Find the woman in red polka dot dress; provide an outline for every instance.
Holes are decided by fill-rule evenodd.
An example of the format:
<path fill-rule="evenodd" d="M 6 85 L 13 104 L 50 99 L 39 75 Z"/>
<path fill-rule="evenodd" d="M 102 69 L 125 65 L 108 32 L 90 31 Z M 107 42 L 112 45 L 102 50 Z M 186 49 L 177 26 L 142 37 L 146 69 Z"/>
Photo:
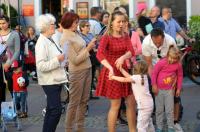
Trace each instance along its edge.
<path fill-rule="evenodd" d="M 132 47 L 131 41 L 128 34 L 125 34 L 123 31 L 125 22 L 124 24 L 125 17 L 123 13 L 117 11 L 112 14 L 111 17 L 106 34 L 102 36 L 99 47 L 98 48 L 97 57 L 98 59 L 104 67 L 102 69 L 99 77 L 96 91 L 96 95 L 99 96 L 103 96 L 109 99 L 111 105 L 108 114 L 108 131 L 111 132 L 115 132 L 116 122 L 119 109 L 121 102 L 121 98 L 124 97 L 126 101 L 127 109 L 127 116 L 129 128 L 129 132 L 136 132 L 135 113 L 135 101 L 131 88 L 131 84 L 127 83 L 121 83 L 117 81 L 111 80 L 109 80 L 109 76 L 114 75 L 123 76 L 119 70 L 122 67 L 128 70 L 126 65 L 125 64 L 125 60 L 129 58 L 134 55 L 134 50 Z"/>

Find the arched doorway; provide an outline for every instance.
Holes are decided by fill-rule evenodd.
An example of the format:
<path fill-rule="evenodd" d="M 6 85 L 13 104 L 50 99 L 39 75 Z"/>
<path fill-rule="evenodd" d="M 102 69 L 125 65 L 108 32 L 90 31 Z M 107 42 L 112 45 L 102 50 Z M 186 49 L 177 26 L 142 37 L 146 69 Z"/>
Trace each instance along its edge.
<path fill-rule="evenodd" d="M 181 26 L 181 27 L 185 27 L 187 25 L 186 20 L 187 22 L 186 18 L 187 20 L 186 15 L 186 0 L 156 0 L 156 5 L 158 5 L 161 9 L 163 9 L 161 8 L 166 6 L 171 8 L 172 10 L 173 16 L 178 22 Z"/>

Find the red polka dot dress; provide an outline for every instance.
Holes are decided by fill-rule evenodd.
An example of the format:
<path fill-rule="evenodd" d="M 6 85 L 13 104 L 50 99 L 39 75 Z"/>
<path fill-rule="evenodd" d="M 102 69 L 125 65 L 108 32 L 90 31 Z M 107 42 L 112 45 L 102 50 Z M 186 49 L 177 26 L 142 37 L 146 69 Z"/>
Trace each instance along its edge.
<path fill-rule="evenodd" d="M 119 38 L 107 35 L 103 35 L 105 36 L 102 36 L 98 49 L 97 55 L 96 55 L 98 60 L 101 62 L 102 60 L 106 59 L 113 68 L 114 72 L 114 75 L 119 76 L 123 76 L 119 70 L 118 71 L 115 65 L 115 61 L 120 57 L 126 53 L 126 52 L 131 51 L 132 55 L 134 55 L 134 50 L 132 46 L 131 41 L 128 35 L 127 35 L 120 37 Z M 96 90 L 96 95 L 99 96 L 103 96 L 112 99 L 118 99 L 122 97 L 126 97 L 131 94 L 132 94 L 131 85 L 130 83 L 123 83 L 113 80 L 109 80 L 108 76 L 109 72 L 109 70 L 105 67 L 103 67 L 100 73 L 100 76 L 99 76 L 97 85 Z M 123 68 L 127 71 L 127 67 L 124 62 Z"/>

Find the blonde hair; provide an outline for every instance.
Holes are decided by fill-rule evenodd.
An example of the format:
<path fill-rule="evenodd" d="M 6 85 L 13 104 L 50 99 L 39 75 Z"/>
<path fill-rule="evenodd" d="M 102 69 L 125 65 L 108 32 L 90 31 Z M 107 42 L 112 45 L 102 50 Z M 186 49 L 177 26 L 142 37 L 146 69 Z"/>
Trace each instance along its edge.
<path fill-rule="evenodd" d="M 142 60 L 140 61 L 138 61 L 137 64 L 134 65 L 134 74 L 140 74 L 142 79 L 141 84 L 144 85 L 144 75 L 148 73 L 148 66 L 146 62 Z"/>
<path fill-rule="evenodd" d="M 170 55 L 177 57 L 177 60 L 180 60 L 180 53 L 178 48 L 173 45 L 170 45 L 167 53 L 167 57 L 172 56 Z"/>
<path fill-rule="evenodd" d="M 111 35 L 113 32 L 112 22 L 116 19 L 116 16 L 125 16 L 122 12 L 118 11 L 116 11 L 112 13 L 109 18 L 108 27 L 106 33 L 106 34 Z M 122 30 L 122 32 L 123 32 L 123 31 Z"/>

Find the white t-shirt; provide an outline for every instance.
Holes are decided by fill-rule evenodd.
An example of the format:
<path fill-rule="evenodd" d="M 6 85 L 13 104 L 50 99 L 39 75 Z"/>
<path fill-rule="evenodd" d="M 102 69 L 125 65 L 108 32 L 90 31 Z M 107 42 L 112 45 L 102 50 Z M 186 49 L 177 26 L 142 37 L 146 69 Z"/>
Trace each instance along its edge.
<path fill-rule="evenodd" d="M 90 19 L 89 22 L 91 26 L 90 29 L 90 33 L 94 34 L 92 35 L 95 36 L 99 34 L 102 28 L 101 27 L 100 21 L 99 23 L 98 21 L 94 19 Z"/>
<path fill-rule="evenodd" d="M 151 38 L 151 35 L 150 34 L 146 36 L 143 41 L 142 46 L 142 55 L 147 56 L 151 56 L 152 58 L 152 64 L 154 65 L 161 59 L 159 58 L 158 57 L 157 50 L 160 50 L 160 54 L 163 58 L 164 57 L 166 56 L 170 45 L 174 45 L 176 48 L 176 43 L 174 39 L 169 35 L 168 34 L 164 34 L 165 36 L 163 44 L 161 47 L 157 48 L 153 42 Z"/>
<path fill-rule="evenodd" d="M 62 33 L 57 30 L 55 30 L 55 34 L 52 35 L 52 39 L 56 42 L 55 43 L 60 45 L 60 40 Z"/>
<path fill-rule="evenodd" d="M 147 75 L 144 75 L 144 85 L 142 85 L 142 79 L 141 75 L 132 75 L 131 77 L 135 82 L 136 83 L 132 83 L 132 90 L 136 100 L 138 108 L 145 108 L 149 107 L 148 108 L 153 106 L 153 100 L 149 90 L 149 87 Z"/>

